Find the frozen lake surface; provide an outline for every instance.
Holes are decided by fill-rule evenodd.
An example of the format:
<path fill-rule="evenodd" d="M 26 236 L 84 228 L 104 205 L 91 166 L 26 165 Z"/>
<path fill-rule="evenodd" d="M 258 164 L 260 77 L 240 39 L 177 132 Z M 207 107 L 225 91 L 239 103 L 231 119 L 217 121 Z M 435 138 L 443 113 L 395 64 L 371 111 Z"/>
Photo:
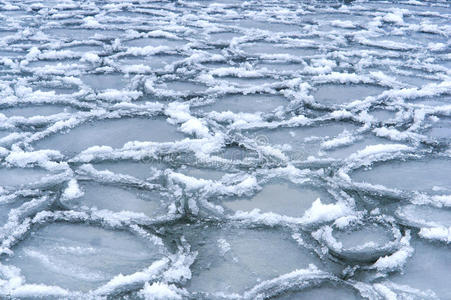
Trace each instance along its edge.
<path fill-rule="evenodd" d="M 0 299 L 295 299 L 451 299 L 451 147 L 451 5 L 449 1 L 293 1 L 140 1 L 0 0 Z"/>

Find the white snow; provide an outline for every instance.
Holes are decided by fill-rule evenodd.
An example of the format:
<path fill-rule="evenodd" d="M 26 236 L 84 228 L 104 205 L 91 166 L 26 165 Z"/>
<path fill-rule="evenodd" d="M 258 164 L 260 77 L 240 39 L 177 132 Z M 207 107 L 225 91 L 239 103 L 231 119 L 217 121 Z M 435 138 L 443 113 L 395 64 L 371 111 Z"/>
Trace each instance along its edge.
<path fill-rule="evenodd" d="M 344 203 L 339 202 L 335 204 L 323 204 L 319 198 L 313 202 L 311 207 L 307 210 L 302 218 L 303 221 L 307 223 L 313 223 L 328 222 L 336 219 L 353 213 L 353 210 Z"/>
<path fill-rule="evenodd" d="M 170 285 L 158 282 L 156 282 L 151 285 L 148 283 L 145 284 L 143 289 L 139 292 L 140 296 L 147 300 L 176 300 L 183 299 L 181 295 L 177 293 L 177 289 L 174 285 Z"/>

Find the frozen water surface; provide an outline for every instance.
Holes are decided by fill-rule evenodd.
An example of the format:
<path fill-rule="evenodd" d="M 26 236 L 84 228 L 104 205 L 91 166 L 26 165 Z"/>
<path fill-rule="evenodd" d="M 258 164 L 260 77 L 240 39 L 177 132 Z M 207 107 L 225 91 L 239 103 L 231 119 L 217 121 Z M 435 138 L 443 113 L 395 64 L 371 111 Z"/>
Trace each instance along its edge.
<path fill-rule="evenodd" d="M 199 253 L 197 260 L 193 266 L 193 277 L 189 285 L 189 290 L 208 292 L 213 292 L 220 290 L 229 293 L 243 292 L 257 283 L 294 270 L 307 267 L 311 263 L 319 261 L 311 252 L 296 245 L 295 241 L 285 234 L 275 231 L 225 229 L 217 228 L 204 228 L 203 232 L 195 231 L 197 236 L 193 237 L 192 244 Z M 283 256 L 279 256 L 283 249 L 288 250 Z"/>
<path fill-rule="evenodd" d="M 196 93 L 204 91 L 207 87 L 202 85 L 187 81 L 180 81 L 176 80 L 174 81 L 170 81 L 165 83 L 165 87 L 173 91 L 187 93 Z"/>
<path fill-rule="evenodd" d="M 182 167 L 176 170 L 177 171 L 188 176 L 189 176 L 202 179 L 211 180 L 221 180 L 222 177 L 226 174 L 224 171 L 220 170 L 201 168 L 196 168 L 192 167 L 182 166 Z"/>
<path fill-rule="evenodd" d="M 258 54 L 258 55 L 267 54 L 285 54 L 297 56 L 308 56 L 316 54 L 318 51 L 317 49 L 301 48 L 282 47 L 276 44 L 260 42 L 257 42 L 243 47 L 243 51 L 249 54 L 253 55 Z"/>
<path fill-rule="evenodd" d="M 292 217 L 301 217 L 304 215 L 305 211 L 309 209 L 314 201 L 319 198 L 325 203 L 330 202 L 330 196 L 324 191 L 307 186 L 298 186 L 286 183 L 274 183 L 263 186 L 265 187 L 253 197 L 249 199 L 235 199 L 223 202 L 224 206 L 233 210 L 250 211 L 257 208 L 263 212 L 271 212 Z"/>
<path fill-rule="evenodd" d="M 451 119 L 449 118 L 443 118 L 436 122 L 436 123 L 432 124 L 432 127 L 430 128 L 428 133 L 433 137 L 439 139 L 449 139 L 451 136 Z"/>
<path fill-rule="evenodd" d="M 431 159 L 433 160 L 411 161 L 385 163 L 375 166 L 368 170 L 361 169 L 354 172 L 352 176 L 358 181 L 369 182 L 367 183 L 383 185 L 387 187 L 406 190 L 413 190 L 424 191 L 436 189 L 441 187 L 446 189 L 450 187 L 451 183 L 451 179 L 448 175 L 451 167 L 451 161 L 448 159 Z M 403 177 L 403 181 L 399 179 Z"/>
<path fill-rule="evenodd" d="M 391 233 L 387 232 L 386 228 L 374 225 L 369 225 L 358 230 L 348 231 L 344 232 L 342 231 L 335 233 L 335 238 L 340 242 L 344 248 L 352 248 L 365 245 L 365 244 L 370 243 L 374 244 L 376 246 L 382 246 L 389 242 L 392 238 Z"/>
<path fill-rule="evenodd" d="M 283 146 L 283 150 L 291 155 L 293 159 L 306 159 L 310 156 L 323 156 L 321 145 L 329 139 L 333 139 L 346 130 L 349 132 L 356 128 L 355 125 L 348 123 L 334 123 L 321 124 L 317 126 L 309 126 L 269 129 L 259 129 L 255 131 L 246 131 L 245 134 L 255 139 L 259 142 L 265 144 L 270 144 Z"/>
<path fill-rule="evenodd" d="M 85 84 L 92 88 L 96 90 L 117 89 L 121 89 L 127 86 L 127 79 L 121 74 L 91 74 L 89 75 L 85 75 L 82 79 Z"/>
<path fill-rule="evenodd" d="M 0 5 L 0 299 L 404 299 L 450 299 L 449 276 L 451 232 L 451 98 L 450 61 L 451 7 L 448 1 L 256 1 L 83 1 L 4 1 Z"/>
<path fill-rule="evenodd" d="M 396 114 L 396 112 L 383 109 L 376 109 L 370 112 L 370 114 L 380 122 L 385 122 L 394 118 L 395 118 Z"/>
<path fill-rule="evenodd" d="M 184 45 L 186 41 L 180 40 L 174 40 L 162 38 L 137 38 L 139 39 L 135 39 L 125 42 L 124 41 L 124 46 L 134 47 L 157 46 L 179 47 Z"/>
<path fill-rule="evenodd" d="M 300 64 L 293 63 L 275 62 L 265 61 L 261 61 L 256 65 L 260 68 L 265 68 L 273 72 L 278 73 L 288 73 L 300 71 L 304 68 L 304 65 Z"/>
<path fill-rule="evenodd" d="M 437 226 L 437 227 L 441 226 L 450 227 L 451 225 L 451 220 L 450 216 L 451 212 L 449 209 L 438 208 L 425 205 L 409 205 L 404 207 L 400 207 L 398 211 L 398 216 L 405 220 L 407 223 L 416 225 L 417 226 Z"/>
<path fill-rule="evenodd" d="M 258 85 L 272 84 L 276 82 L 276 80 L 272 78 L 251 78 L 241 77 L 225 76 L 221 78 L 220 77 L 221 82 L 230 85 L 235 85 L 243 87 L 250 87 Z"/>
<path fill-rule="evenodd" d="M 27 117 L 40 116 L 45 116 L 62 113 L 71 113 L 76 111 L 73 108 L 59 105 L 31 105 L 29 106 L 21 106 L 8 108 L 4 109 L 0 109 L 0 113 L 1 113 L 8 117 L 17 116 Z"/>
<path fill-rule="evenodd" d="M 57 66 L 72 65 L 75 67 L 80 67 L 84 65 L 78 60 L 80 59 L 66 59 L 63 61 L 55 59 L 56 60 L 50 60 L 52 59 L 47 60 L 43 60 L 33 61 L 29 62 L 26 66 L 30 68 L 43 68 L 47 69 L 51 67 Z"/>
<path fill-rule="evenodd" d="M 38 182 L 39 181 L 46 176 L 50 174 L 50 172 L 44 169 L 40 168 L 16 168 L 0 168 L 0 181 L 2 186 L 19 186 L 34 182 Z"/>
<path fill-rule="evenodd" d="M 179 61 L 183 60 L 184 58 L 183 56 L 174 54 L 158 54 L 160 55 L 138 57 L 132 56 L 127 56 L 119 58 L 117 62 L 124 66 L 133 65 L 142 65 L 150 67 L 151 69 L 160 70 L 164 69 Z"/>
<path fill-rule="evenodd" d="M 94 146 L 107 146 L 119 148 L 129 141 L 139 141 L 168 142 L 183 138 L 183 134 L 176 131 L 176 127 L 161 119 L 121 118 L 123 119 L 112 119 L 86 123 L 74 128 L 65 133 L 57 133 L 36 143 L 36 149 L 56 149 L 68 155 L 78 153 L 85 149 Z"/>
<path fill-rule="evenodd" d="M 240 34 L 235 32 L 214 32 L 209 34 L 209 38 L 212 43 L 215 43 L 228 44 L 230 40 L 234 39 L 232 38 L 237 38 L 243 35 Z M 5 35 L 7 34 L 6 32 Z"/>
<path fill-rule="evenodd" d="M 447 266 L 451 261 L 451 256 L 448 247 L 444 247 L 419 240 L 412 243 L 416 250 L 409 263 L 406 265 L 405 270 L 402 274 L 396 274 L 393 279 L 394 283 L 405 284 L 410 284 L 414 283 L 415 287 L 424 290 L 430 290 L 434 292 L 440 300 L 450 298 L 451 294 L 448 286 L 442 279 L 448 275 Z"/>
<path fill-rule="evenodd" d="M 67 27 L 69 28 L 52 28 L 44 31 L 45 34 L 49 35 L 52 39 L 75 40 L 80 40 L 80 41 L 92 39 L 97 37 L 100 38 L 104 37 L 105 38 L 114 38 L 121 35 L 121 30 L 111 30 L 93 29 L 89 29 L 73 28 Z"/>
<path fill-rule="evenodd" d="M 87 52 L 100 52 L 102 51 L 102 47 L 101 46 L 91 45 L 79 45 L 75 46 L 71 46 L 66 48 L 68 50 L 70 50 L 76 52 L 83 53 L 83 54 Z"/>
<path fill-rule="evenodd" d="M 299 25 L 295 25 L 271 22 L 268 22 L 256 20 L 242 19 L 237 22 L 237 24 L 241 27 L 252 29 L 259 29 L 268 31 L 273 32 L 299 32 L 301 28 L 300 27 Z"/>
<path fill-rule="evenodd" d="M 148 160 L 144 161 L 105 161 L 96 163 L 95 166 L 96 169 L 102 171 L 110 171 L 114 173 L 128 175 L 133 176 L 140 179 L 145 179 L 154 176 L 156 172 L 163 170 L 167 168 L 165 162 L 158 160 Z"/>
<path fill-rule="evenodd" d="M 0 50 L 0 57 L 5 58 L 17 58 L 22 56 L 26 53 L 21 51 L 16 51 Z"/>
<path fill-rule="evenodd" d="M 303 300 L 326 299 L 349 300 L 357 299 L 361 299 L 357 292 L 348 287 L 334 286 L 331 284 L 324 284 L 317 287 L 311 288 L 306 289 L 300 292 L 292 293 L 288 293 L 274 299 L 281 300 L 285 300 L 296 299 Z"/>
<path fill-rule="evenodd" d="M 32 232 L 29 238 L 18 246 L 13 257 L 8 259 L 7 263 L 19 266 L 28 283 L 45 284 L 60 286 L 68 289 L 85 291 L 102 285 L 119 273 L 125 274 L 131 274 L 146 267 L 163 256 L 158 247 L 139 238 L 130 233 L 122 231 L 113 231 L 86 225 L 66 224 L 52 224 Z"/>
<path fill-rule="evenodd" d="M 369 96 L 374 96 L 380 94 L 385 90 L 382 88 L 377 86 L 361 85 L 325 84 L 317 87 L 317 91 L 313 94 L 315 100 L 322 104 L 330 105 L 333 104 L 341 104 L 351 102 L 355 100 L 363 99 Z"/>
<path fill-rule="evenodd" d="M 331 156 L 329 157 L 340 159 L 344 159 L 355 153 L 364 149 L 369 146 L 379 145 L 386 144 L 390 143 L 390 140 L 389 140 L 371 135 L 363 136 L 361 138 L 356 140 L 351 143 L 343 143 L 343 145 L 338 145 L 330 149 L 325 148 L 323 151 L 327 153 L 326 155 Z M 323 147 L 332 144 L 333 140 L 322 143 Z M 343 138 L 344 141 L 347 138 Z"/>
<path fill-rule="evenodd" d="M 101 209 L 105 209 L 116 212 L 125 211 L 129 211 L 137 213 L 142 213 L 150 217 L 157 217 L 165 214 L 165 204 L 164 198 L 160 193 L 153 191 L 146 191 L 137 189 L 118 187 L 103 184 L 87 183 L 80 186 L 84 194 L 82 197 L 68 201 L 63 201 L 64 205 L 72 209 L 76 208 L 85 207 Z"/>
<path fill-rule="evenodd" d="M 237 113 L 243 112 L 245 113 L 266 112 L 264 113 L 270 112 L 277 108 L 277 107 L 287 105 L 288 101 L 281 96 L 276 95 L 260 94 L 250 94 L 246 95 L 229 95 L 216 99 L 214 103 L 210 105 L 201 108 L 201 110 L 206 112 L 217 111 L 217 112 L 230 111 Z"/>
<path fill-rule="evenodd" d="M 9 218 L 10 211 L 14 209 L 16 209 L 26 202 L 26 198 L 17 198 L 9 201 L 5 201 L 5 202 L 0 204 L 0 226 L 4 226 L 7 222 Z M 0 232 L 2 232 L 1 228 Z"/>

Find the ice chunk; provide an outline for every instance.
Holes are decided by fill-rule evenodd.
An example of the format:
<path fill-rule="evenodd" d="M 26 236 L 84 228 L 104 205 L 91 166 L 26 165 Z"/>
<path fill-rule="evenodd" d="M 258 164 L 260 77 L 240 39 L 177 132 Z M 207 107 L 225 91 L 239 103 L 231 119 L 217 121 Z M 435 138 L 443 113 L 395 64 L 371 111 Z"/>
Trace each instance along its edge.
<path fill-rule="evenodd" d="M 370 112 L 370 113 L 377 121 L 382 122 L 386 122 L 386 121 L 394 118 L 396 114 L 394 111 L 392 111 L 384 109 L 376 109 Z"/>
<path fill-rule="evenodd" d="M 165 161 L 161 160 L 147 160 L 145 161 L 105 161 L 94 164 L 95 168 L 100 171 L 108 170 L 114 173 L 134 176 L 135 177 L 141 179 L 146 179 L 155 176 L 158 171 L 162 171 L 168 167 Z"/>
<path fill-rule="evenodd" d="M 227 199 L 222 202 L 224 206 L 234 211 L 250 211 L 254 209 L 259 209 L 262 213 L 271 212 L 292 217 L 302 217 L 316 199 L 320 197 L 325 203 L 330 203 L 332 197 L 322 190 L 308 186 L 298 186 L 285 182 L 280 183 L 272 183 L 264 186 L 263 189 L 251 198 L 239 199 Z"/>
<path fill-rule="evenodd" d="M 287 73 L 292 74 L 292 72 L 296 72 L 301 71 L 304 69 L 304 65 L 303 65 L 299 63 L 288 63 L 283 61 L 279 62 L 274 62 L 270 60 L 266 61 L 263 60 L 255 65 L 260 68 L 266 69 L 272 72 L 277 73 L 282 73 L 280 74 Z"/>
<path fill-rule="evenodd" d="M 306 300 L 325 299 L 348 300 L 354 300 L 361 299 L 360 294 L 355 290 L 347 286 L 336 285 L 331 283 L 332 284 L 322 284 L 316 287 L 310 288 L 298 292 L 294 292 L 287 293 L 279 297 L 275 297 L 274 299 L 281 300 L 289 300 L 293 299 Z"/>
<path fill-rule="evenodd" d="M 345 130 L 350 132 L 357 127 L 353 124 L 341 122 L 330 122 L 323 124 L 319 124 L 316 126 L 294 127 L 284 127 L 272 129 L 261 129 L 245 132 L 246 135 L 258 141 L 263 141 L 266 143 L 274 145 L 288 145 L 288 147 L 283 148 L 290 154 L 291 159 L 306 159 L 310 156 L 315 156 L 320 155 L 321 144 L 325 138 L 333 138 Z"/>
<path fill-rule="evenodd" d="M 145 64 L 143 65 L 148 66 L 153 70 L 160 70 L 165 68 L 176 62 L 184 59 L 184 56 L 173 54 L 161 54 L 157 55 L 149 56 L 146 57 L 142 56 L 137 58 L 133 57 L 123 57 L 117 60 L 122 66 L 139 65 Z"/>
<path fill-rule="evenodd" d="M 72 129 L 67 134 L 57 133 L 38 141 L 34 144 L 36 149 L 56 149 L 67 155 L 74 155 L 92 146 L 108 146 L 116 148 L 122 147 L 125 143 L 135 141 L 168 142 L 184 138 L 183 134 L 179 133 L 176 128 L 162 119 L 123 118 L 119 119 L 110 119 L 86 123 Z"/>
<path fill-rule="evenodd" d="M 127 83 L 127 79 L 121 74 L 91 74 L 82 76 L 82 81 L 86 84 L 92 88 L 96 90 L 117 89 L 122 89 L 126 87 Z"/>
<path fill-rule="evenodd" d="M 17 58 L 25 56 L 26 53 L 21 51 L 16 51 L 0 50 L 0 58 Z"/>
<path fill-rule="evenodd" d="M 182 40 L 178 40 L 163 38 L 159 38 L 154 37 L 150 38 L 140 38 L 127 41 L 123 43 L 124 46 L 133 47 L 157 46 L 167 46 L 171 48 L 175 48 L 182 47 L 186 42 Z"/>
<path fill-rule="evenodd" d="M 431 191 L 434 186 L 447 188 L 451 185 L 451 179 L 448 175 L 451 168 L 451 160 L 445 159 L 434 158 L 429 160 L 417 160 L 401 162 L 402 161 L 393 161 L 389 163 L 378 164 L 368 170 L 361 169 L 357 170 L 351 174 L 351 178 L 357 181 L 362 181 L 370 183 L 383 185 L 389 188 L 394 188 L 406 190 Z M 400 180 L 407 178 L 410 180 Z"/>
<path fill-rule="evenodd" d="M 39 182 L 43 177 L 52 173 L 42 168 L 0 168 L 0 186 L 4 186 L 19 187 L 19 186 L 35 182 Z"/>
<path fill-rule="evenodd" d="M 53 285 L 72 290 L 81 291 L 86 291 L 100 286 L 118 274 L 131 274 L 144 268 L 163 257 L 163 251 L 158 246 L 139 238 L 128 232 L 122 231 L 113 231 L 87 225 L 55 223 L 33 232 L 30 237 L 18 245 L 14 255 L 5 262 L 19 267 L 23 276 L 25 276 L 27 283 Z"/>
<path fill-rule="evenodd" d="M 438 139 L 449 140 L 451 137 L 451 119 L 449 118 L 441 118 L 441 119 L 436 122 L 436 123 L 432 124 L 432 129 L 431 127 L 428 131 L 428 135 Z"/>
<path fill-rule="evenodd" d="M 106 209 L 114 212 L 129 211 L 145 215 L 149 217 L 159 217 L 164 216 L 167 212 L 166 207 L 170 204 L 167 198 L 156 191 L 148 191 L 131 188 L 123 188 L 111 185 L 92 183 L 89 182 L 85 183 L 81 183 L 80 187 L 84 194 L 84 195 L 75 199 L 63 200 L 64 205 L 71 209 L 76 209 L 82 207 L 96 208 L 101 210 Z"/>
<path fill-rule="evenodd" d="M 431 243 L 415 239 L 411 242 L 411 246 L 416 250 L 405 266 L 403 272 L 399 274 L 395 274 L 391 279 L 395 283 L 413 286 L 424 291 L 430 290 L 434 292 L 439 299 L 446 299 L 451 297 L 451 292 L 449 288 L 448 281 L 443 279 L 448 277 L 448 264 L 451 263 L 451 254 L 448 248 Z"/>
<path fill-rule="evenodd" d="M 362 150 L 369 146 L 377 145 L 382 144 L 387 144 L 392 143 L 388 140 L 384 139 L 371 135 L 367 135 L 360 139 L 358 139 L 349 143 L 344 143 L 344 145 L 328 150 L 325 149 L 326 155 L 335 158 L 340 158 L 338 159 L 346 158 L 353 154 Z M 351 138 L 353 137 L 351 133 Z"/>
<path fill-rule="evenodd" d="M 313 94 L 315 100 L 324 105 L 337 104 L 351 103 L 355 100 L 362 100 L 369 96 L 374 96 L 382 93 L 385 89 L 381 87 L 372 85 L 354 84 L 344 84 L 340 85 L 336 84 L 321 84 Z"/>
<path fill-rule="evenodd" d="M 407 205 L 405 206 L 400 206 L 396 212 L 397 216 L 403 219 L 407 223 L 412 225 L 421 227 L 422 226 L 432 227 L 439 226 L 451 227 L 451 211 L 446 208 L 441 208 L 433 207 L 426 205 Z"/>
<path fill-rule="evenodd" d="M 209 39 L 214 43 L 225 43 L 229 44 L 232 39 L 235 38 L 242 36 L 241 34 L 234 32 L 213 32 L 209 34 Z"/>
<path fill-rule="evenodd" d="M 199 168 L 183 166 L 175 171 L 184 174 L 188 176 L 193 177 L 210 180 L 219 180 L 226 174 L 224 171 L 212 169 L 203 168 Z"/>
<path fill-rule="evenodd" d="M 255 230 L 232 228 L 192 228 L 186 232 L 187 239 L 193 247 L 199 254 L 193 266 L 193 276 L 188 286 L 189 290 L 194 291 L 234 293 L 241 293 L 252 287 L 260 281 L 269 279 L 297 269 L 305 268 L 312 263 L 320 265 L 319 260 L 307 250 L 300 247 L 283 232 L 272 230 Z M 221 255 L 220 246 L 217 242 L 218 238 L 224 239 L 230 246 L 230 250 Z M 285 255 L 280 255 L 282 250 Z"/>
<path fill-rule="evenodd" d="M 318 51 L 315 48 L 315 44 L 308 41 L 304 41 L 307 43 L 304 48 L 296 47 L 281 47 L 280 45 L 271 43 L 263 42 L 257 42 L 243 47 L 243 51 L 249 54 L 255 55 L 256 54 L 260 55 L 269 54 L 285 54 L 292 55 L 296 57 L 300 57 L 313 55 Z"/>
<path fill-rule="evenodd" d="M 12 209 L 16 209 L 17 208 L 26 202 L 28 199 L 24 197 L 13 197 L 12 199 L 4 200 L 5 199 L 0 200 L 0 228 L 6 224 L 10 216 L 10 213 Z M 0 234 L 2 232 L 1 228 L 0 230 Z"/>
<path fill-rule="evenodd" d="M 15 116 L 20 116 L 29 118 L 36 116 L 47 116 L 60 113 L 71 113 L 76 111 L 69 106 L 55 105 L 29 105 L 27 106 L 18 106 L 4 109 L 0 110 L 0 114 L 1 113 L 8 117 Z"/>
<path fill-rule="evenodd" d="M 96 52 L 97 53 L 101 52 L 104 49 L 100 46 L 96 45 L 92 45 L 80 44 L 81 45 L 71 46 L 64 49 L 70 50 L 74 52 L 84 53 L 88 55 L 93 55 L 97 56 Z"/>
<path fill-rule="evenodd" d="M 165 82 L 165 86 L 170 90 L 177 92 L 180 92 L 184 94 L 198 93 L 206 90 L 208 88 L 207 87 L 201 84 L 190 82 L 189 81 L 175 80 L 176 81 L 171 81 Z"/>
<path fill-rule="evenodd" d="M 90 29 L 73 28 L 67 27 L 69 28 L 51 28 L 44 31 L 47 34 L 52 37 L 59 39 L 79 40 L 83 41 L 94 38 L 99 37 L 117 37 L 121 35 L 122 31 L 120 30 L 112 30 Z"/>
<path fill-rule="evenodd" d="M 365 245 L 373 245 L 373 247 L 380 247 L 391 241 L 393 238 L 393 234 L 390 229 L 372 224 L 364 227 L 357 230 L 353 230 L 339 231 L 335 234 L 336 239 L 342 244 L 344 248 L 353 248 Z"/>
<path fill-rule="evenodd" d="M 182 295 L 178 292 L 178 288 L 172 284 L 170 285 L 158 282 L 156 282 L 151 285 L 147 282 L 139 294 L 146 300 L 183 300 Z"/>
<path fill-rule="evenodd" d="M 241 113 L 239 112 L 248 113 L 263 112 L 268 113 L 274 110 L 279 106 L 284 107 L 289 103 L 287 99 L 279 95 L 263 94 L 249 94 L 245 95 L 227 95 L 216 99 L 214 103 L 200 108 L 201 111 L 209 112 L 214 111 L 220 112 L 227 111 L 231 111 L 235 113 Z"/>
<path fill-rule="evenodd" d="M 229 85 L 235 85 L 239 87 L 237 88 L 244 89 L 255 89 L 256 86 L 262 86 L 272 84 L 278 81 L 270 77 L 241 77 L 229 76 L 225 76 L 218 79 L 222 82 L 220 83 L 224 83 L 228 86 Z"/>
<path fill-rule="evenodd" d="M 245 18 L 237 21 L 235 21 L 235 24 L 239 26 L 244 28 L 255 29 L 266 30 L 272 32 L 281 32 L 285 33 L 292 32 L 298 32 L 300 29 L 299 25 L 291 24 L 286 24 L 279 22 L 273 22 L 260 20 L 256 20 L 249 18 Z"/>

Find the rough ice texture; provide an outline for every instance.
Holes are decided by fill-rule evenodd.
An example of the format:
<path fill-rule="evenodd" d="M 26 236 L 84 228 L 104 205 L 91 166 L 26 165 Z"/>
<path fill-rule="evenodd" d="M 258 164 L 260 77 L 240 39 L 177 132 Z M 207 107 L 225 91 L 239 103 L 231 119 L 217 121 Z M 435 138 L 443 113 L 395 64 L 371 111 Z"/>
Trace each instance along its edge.
<path fill-rule="evenodd" d="M 0 267 L 0 298 L 94 299 L 119 297 L 153 299 L 262 299 L 326 293 L 330 285 L 370 299 L 451 299 L 448 277 L 415 262 L 425 245 L 440 254 L 436 261 L 444 261 L 451 234 L 449 210 L 451 206 L 451 157 L 450 2 L 403 0 L 395 2 L 347 1 L 334 3 L 303 1 L 260 1 L 235 3 L 203 1 L 121 1 L 68 1 L 3 1 L 0 7 Z M 237 245 L 231 236 L 218 234 L 198 242 L 188 238 L 196 225 L 206 232 L 216 226 L 239 237 L 251 230 L 274 234 L 296 250 L 280 249 L 280 255 L 313 254 L 278 274 L 268 261 L 260 262 L 251 245 L 268 245 L 269 241 L 248 239 L 249 244 Z M 221 277 L 232 274 L 236 281 L 248 285 L 245 291 L 235 292 L 232 285 L 206 293 L 196 289 L 193 278 L 216 280 L 209 271 Z M 364 241 L 357 228 L 372 221 L 394 238 L 385 249 L 376 238 Z M 106 271 L 90 272 L 96 256 L 122 258 L 112 260 Z M 333 238 L 335 228 L 347 234 L 351 230 L 358 246 L 348 249 L 344 240 Z M 267 192 L 274 185 L 295 187 L 290 191 Z M 371 258 L 362 265 L 355 253 L 364 253 Z M 113 242 L 120 240 L 131 248 L 126 251 Z M 44 235 L 49 226 L 56 232 L 51 237 Z M 68 232 L 66 225 L 86 227 Z M 276 274 L 274 278 L 260 278 L 259 274 Z M 146 260 L 153 250 L 161 256 Z M 420 283 L 413 272 L 424 274 Z M 217 261 L 226 262 L 225 267 L 215 267 Z M 257 202 L 263 193 L 266 206 Z M 244 275 L 241 269 L 259 270 Z M 214 255 L 201 256 L 213 248 Z M 353 254 L 337 255 L 346 249 Z M 237 253 L 247 253 L 244 260 Z"/>

